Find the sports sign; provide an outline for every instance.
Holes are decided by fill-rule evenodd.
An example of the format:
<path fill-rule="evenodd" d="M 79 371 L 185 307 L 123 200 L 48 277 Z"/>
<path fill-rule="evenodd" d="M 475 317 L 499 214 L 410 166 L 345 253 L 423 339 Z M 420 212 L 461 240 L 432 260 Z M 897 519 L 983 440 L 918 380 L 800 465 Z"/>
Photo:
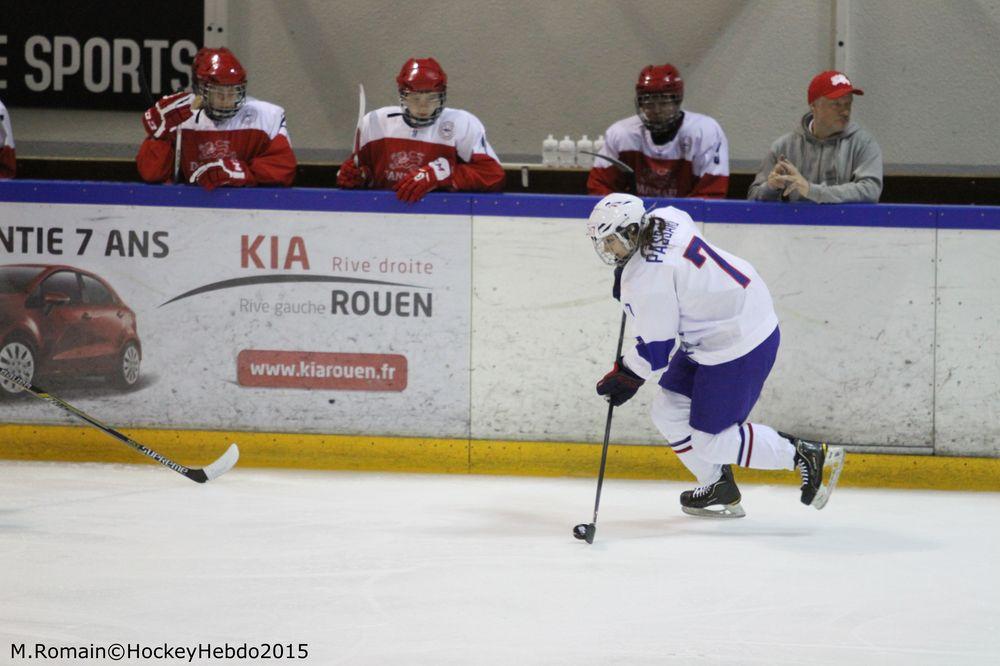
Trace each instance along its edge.
<path fill-rule="evenodd" d="M 204 31 L 204 2 L 105 0 L 99 3 L 66 2 L 59 0 L 35 0 L 31 2 L 4 0 L 0 5 L 0 16 L 4 17 L 0 32 L 0 95 L 6 106 L 106 109 L 143 109 L 150 105 L 148 100 L 190 86 L 190 63 L 201 44 Z"/>

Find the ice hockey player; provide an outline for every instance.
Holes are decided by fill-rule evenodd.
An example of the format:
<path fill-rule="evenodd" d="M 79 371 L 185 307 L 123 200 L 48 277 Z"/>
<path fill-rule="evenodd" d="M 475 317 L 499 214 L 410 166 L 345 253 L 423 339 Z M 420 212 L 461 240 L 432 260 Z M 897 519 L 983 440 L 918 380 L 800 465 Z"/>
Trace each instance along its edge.
<path fill-rule="evenodd" d="M 487 139 L 484 126 L 477 117 L 467 111 L 445 107 L 448 77 L 435 58 L 410 58 L 396 76 L 400 105 L 380 108 L 366 114 L 362 120 L 356 149 L 341 166 L 337 176 L 337 186 L 343 188 L 393 189 L 401 201 L 415 203 L 434 190 L 459 191 L 500 191 L 506 175 Z"/>
<path fill-rule="evenodd" d="M 297 165 L 288 137 L 284 110 L 279 106 L 246 96 L 247 74 L 236 56 L 226 48 L 203 48 L 196 54 L 192 67 L 193 93 L 183 92 L 165 96 L 145 112 L 142 121 L 147 134 L 137 156 L 137 166 L 142 179 L 148 182 L 173 182 L 175 167 L 175 140 L 179 130 L 181 143 L 178 181 L 199 184 L 209 190 L 222 186 L 234 187 L 259 185 L 291 186 Z"/>
<path fill-rule="evenodd" d="M 9 114 L 2 102 L 0 102 L 0 179 L 7 179 L 14 178 L 16 174 L 16 157 L 15 146 Z"/>
<path fill-rule="evenodd" d="M 604 195 L 614 192 L 634 192 L 640 196 L 681 198 L 685 197 L 724 198 L 727 192 L 729 177 L 728 146 L 726 136 L 717 121 L 707 115 L 681 110 L 685 85 L 678 70 L 671 64 L 647 66 L 641 70 L 635 88 L 635 102 L 636 114 L 615 123 L 607 129 L 605 144 L 600 154 L 619 160 L 634 170 L 634 176 L 629 175 L 609 161 L 596 158 L 588 178 L 587 186 L 589 194 Z"/>
<path fill-rule="evenodd" d="M 631 399 L 650 374 L 664 369 L 651 409 L 652 420 L 678 457 L 697 480 L 698 487 L 680 495 L 681 510 L 696 516 L 742 517 L 741 495 L 734 479 L 731 465 L 762 469 L 797 469 L 801 477 L 801 503 L 822 509 L 837 480 L 844 460 L 844 450 L 776 432 L 772 427 L 747 421 L 775 360 L 781 335 L 768 288 L 750 263 L 705 241 L 689 214 L 670 206 L 645 212 L 642 200 L 630 194 L 609 194 L 595 206 L 586 226 L 597 253 L 606 263 L 616 266 L 613 292 L 630 321 L 637 343 L 616 360 L 613 369 L 598 382 L 596 391 L 616 407 Z M 828 485 L 822 485 L 824 467 L 831 469 Z M 676 340 L 681 344 L 670 359 Z"/>

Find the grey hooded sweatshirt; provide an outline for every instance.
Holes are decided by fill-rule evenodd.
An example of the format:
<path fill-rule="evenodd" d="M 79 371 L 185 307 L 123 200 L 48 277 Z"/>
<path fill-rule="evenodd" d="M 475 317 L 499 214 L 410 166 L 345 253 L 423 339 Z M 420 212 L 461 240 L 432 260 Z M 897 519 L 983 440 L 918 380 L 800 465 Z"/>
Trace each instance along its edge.
<path fill-rule="evenodd" d="M 881 149 L 871 134 L 851 120 L 844 131 L 822 140 L 817 139 L 809 129 L 813 113 L 805 114 L 797 130 L 779 138 L 773 144 L 748 192 L 748 200 L 779 200 L 782 192 L 767 185 L 767 178 L 782 154 L 797 168 L 810 185 L 808 196 L 802 198 L 796 190 L 788 196 L 791 201 L 804 200 L 820 203 L 877 203 L 882 189 L 883 169 Z"/>

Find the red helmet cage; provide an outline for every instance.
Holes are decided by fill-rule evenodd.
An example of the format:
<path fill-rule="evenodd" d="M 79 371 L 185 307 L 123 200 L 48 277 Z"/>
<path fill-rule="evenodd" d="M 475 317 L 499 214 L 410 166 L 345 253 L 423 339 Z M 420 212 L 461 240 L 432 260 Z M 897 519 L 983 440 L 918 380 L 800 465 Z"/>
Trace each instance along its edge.
<path fill-rule="evenodd" d="M 397 83 L 400 91 L 425 92 L 445 92 L 447 87 L 447 75 L 437 61 L 433 58 L 411 58 L 404 64 L 396 78 Z"/>
<path fill-rule="evenodd" d="M 661 66 L 647 65 L 640 73 L 635 88 L 637 95 L 664 93 L 674 94 L 683 99 L 683 80 L 677 68 L 670 64 L 660 65 Z"/>

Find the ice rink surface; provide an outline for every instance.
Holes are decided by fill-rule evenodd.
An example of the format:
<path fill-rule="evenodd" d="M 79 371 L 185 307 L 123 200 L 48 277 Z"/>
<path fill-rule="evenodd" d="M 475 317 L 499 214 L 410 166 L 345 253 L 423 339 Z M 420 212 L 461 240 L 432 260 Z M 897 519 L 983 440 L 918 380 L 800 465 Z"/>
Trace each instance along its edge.
<path fill-rule="evenodd" d="M 0 462 L 0 663 L 188 663 L 184 661 L 43 661 L 12 658 L 11 645 L 82 646 L 133 643 L 145 645 L 308 644 L 308 660 L 194 660 L 194 664 L 265 663 L 408 665 L 473 664 L 1000 664 L 1000 494 L 838 489 L 822 513 L 800 505 L 792 486 L 744 486 L 744 520 L 708 520 L 684 516 L 676 503 L 683 483 L 607 480 L 595 544 L 572 539 L 573 524 L 591 521 L 595 480 L 320 472 L 238 469 L 201 487 L 159 466 Z"/>

